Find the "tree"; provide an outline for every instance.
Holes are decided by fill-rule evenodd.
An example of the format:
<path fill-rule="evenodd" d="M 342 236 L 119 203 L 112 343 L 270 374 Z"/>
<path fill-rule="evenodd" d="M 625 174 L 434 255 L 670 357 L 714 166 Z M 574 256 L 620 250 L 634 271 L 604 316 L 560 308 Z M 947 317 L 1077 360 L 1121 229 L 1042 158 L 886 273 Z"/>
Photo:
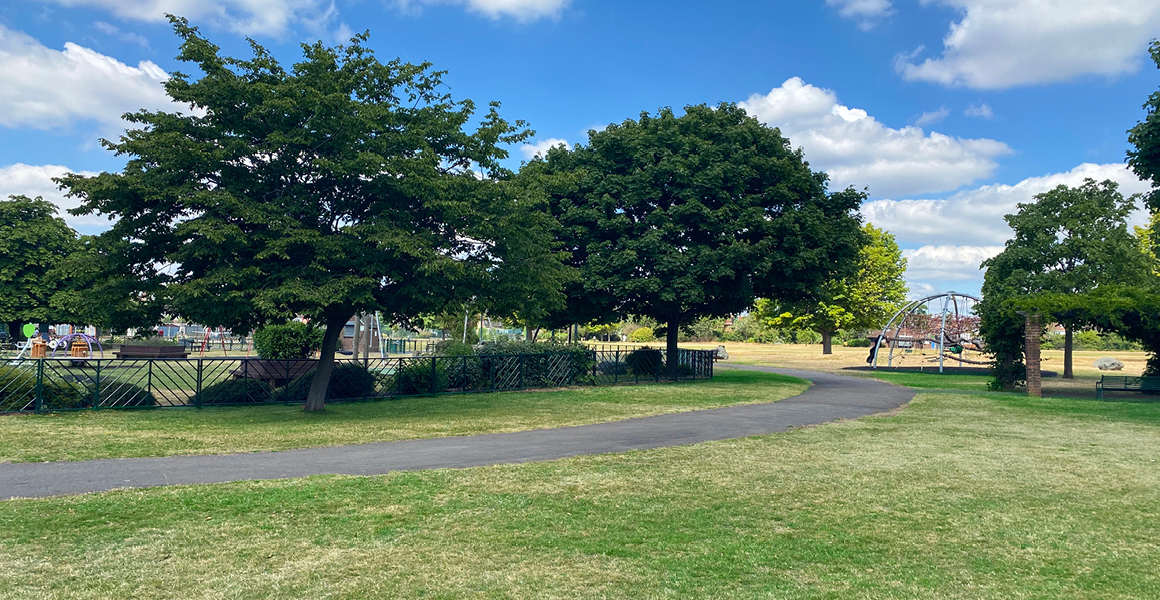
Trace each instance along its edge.
<path fill-rule="evenodd" d="M 1018 212 L 1004 217 L 1014 233 L 1001 254 L 983 263 L 988 269 L 999 266 L 995 276 L 991 276 L 991 293 L 1001 299 L 1045 293 L 1082 294 L 1104 285 L 1129 283 L 1147 273 L 1147 263 L 1126 223 L 1135 206 L 1134 201 L 1119 194 L 1117 183 L 1110 180 L 1101 183 L 1088 179 L 1075 188 L 1062 185 L 1035 196 L 1035 202 L 1018 204 Z M 1057 312 L 1056 316 L 1065 327 L 1064 378 L 1073 378 L 1072 355 L 1074 329 L 1081 324 L 1078 315 Z M 1000 312 L 983 312 L 997 318 Z M 1014 319 L 1013 314 L 1003 318 Z"/>
<path fill-rule="evenodd" d="M 546 188 L 561 226 L 561 242 L 580 271 L 582 289 L 573 291 L 573 303 L 581 303 L 588 294 L 598 309 L 610 298 L 609 308 L 621 316 L 651 316 L 665 325 L 668 356 L 676 358 L 679 328 L 698 317 L 737 314 L 751 306 L 757 296 L 794 300 L 810 296 L 821 284 L 853 267 L 862 236 L 857 209 L 865 195 L 852 189 L 828 194 L 826 175 L 813 172 L 778 130 L 767 127 L 731 103 L 717 106 L 689 106 L 679 118 L 669 108 L 589 134 L 589 144 L 550 150 L 546 161 L 534 161 L 528 166 L 556 176 Z M 677 360 L 668 360 L 669 375 L 677 374 Z"/>
<path fill-rule="evenodd" d="M 0 201 L 0 322 L 6 323 L 10 334 L 15 339 L 22 338 L 21 323 L 34 322 L 64 321 L 68 313 L 52 304 L 52 297 L 68 284 L 55 270 L 77 246 L 77 233 L 58 216 L 56 206 L 40 197 L 32 199 L 22 195 L 15 195 Z"/>
<path fill-rule="evenodd" d="M 797 304 L 779 304 L 767 301 L 760 302 L 757 313 L 773 328 L 790 327 L 813 330 L 821 335 L 824 355 L 832 354 L 832 335 L 840 329 L 870 329 L 879 327 L 897 311 L 905 300 L 908 289 L 904 280 L 907 262 L 893 235 L 868 223 L 863 226 L 866 241 L 859 252 L 856 272 L 845 278 L 828 281 L 822 287 L 819 299 Z"/>
<path fill-rule="evenodd" d="M 1152 93 L 1143 107 L 1146 113 L 1144 120 L 1128 131 L 1128 141 L 1135 148 L 1127 153 L 1129 166 L 1141 179 L 1152 183 L 1152 191 L 1145 196 L 1145 205 L 1154 213 L 1160 212 L 1160 91 Z M 1160 69 L 1160 40 L 1153 40 L 1149 49 L 1153 60 Z M 1160 231 L 1154 231 L 1153 235 L 1160 235 Z"/>
<path fill-rule="evenodd" d="M 455 101 L 443 91 L 441 74 L 426 63 L 380 62 L 365 45 L 368 34 L 357 35 L 346 46 L 302 45 L 303 60 L 287 69 L 255 42 L 251 59 L 228 58 L 183 19 L 170 17 L 182 44 L 178 59 L 201 70 L 199 79 L 175 72 L 164 86 L 173 100 L 193 106 L 192 114 L 141 111 L 124 116 L 139 127 L 103 146 L 130 159 L 122 172 L 60 178 L 68 193 L 84 201 L 77 214 L 98 213 L 117 217 L 113 227 L 97 239 L 101 270 L 131 278 L 139 287 L 132 295 L 141 302 L 202 323 L 243 331 L 300 314 L 325 327 L 319 365 L 306 402 L 306 410 L 322 410 L 340 334 L 352 314 L 380 312 L 386 321 L 406 324 L 479 294 L 489 272 L 504 259 L 496 250 L 497 230 L 489 219 L 496 213 L 520 210 L 498 186 L 510 174 L 498 163 L 508 155 L 500 145 L 518 143 L 531 134 L 519 120 L 512 125 L 499 116 L 496 102 L 480 117 L 471 101 Z M 472 133 L 464 129 L 474 118 L 478 124 Z"/>

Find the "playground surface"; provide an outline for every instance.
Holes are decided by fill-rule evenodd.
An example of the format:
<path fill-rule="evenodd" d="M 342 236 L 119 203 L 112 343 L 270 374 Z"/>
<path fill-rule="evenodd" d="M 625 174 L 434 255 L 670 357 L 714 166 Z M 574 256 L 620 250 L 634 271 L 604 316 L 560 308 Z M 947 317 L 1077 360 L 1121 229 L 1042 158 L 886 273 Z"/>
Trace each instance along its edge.
<path fill-rule="evenodd" d="M 781 432 L 792 428 L 861 417 L 901 407 L 915 395 L 912 390 L 871 380 L 820 373 L 759 367 L 738 367 L 810 379 L 814 384 L 802 394 L 776 402 L 693 411 L 573 427 L 460 437 L 449 437 L 303 449 L 278 452 L 44 463 L 0 463 L 0 498 L 48 496 L 102 491 L 123 488 L 299 477 L 324 474 L 377 475 L 395 471 L 466 467 L 551 460 L 571 456 L 659 448 Z M 696 387 L 686 387 L 685 393 L 696 393 Z"/>

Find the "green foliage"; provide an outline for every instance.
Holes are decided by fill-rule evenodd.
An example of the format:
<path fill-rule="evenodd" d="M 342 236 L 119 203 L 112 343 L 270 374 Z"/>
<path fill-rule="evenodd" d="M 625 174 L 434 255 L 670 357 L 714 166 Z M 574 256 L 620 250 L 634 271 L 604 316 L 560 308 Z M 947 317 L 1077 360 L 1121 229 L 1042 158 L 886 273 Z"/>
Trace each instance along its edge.
<path fill-rule="evenodd" d="M 296 321 L 277 325 L 267 325 L 257 330 L 253 335 L 254 348 L 263 359 L 282 360 L 304 359 L 308 358 L 320 347 L 323 340 L 323 332 L 312 325 Z"/>
<path fill-rule="evenodd" d="M 1002 253 L 984 262 L 983 301 L 978 308 L 982 319 L 980 331 L 993 358 L 993 368 L 999 387 L 1009 390 L 1024 379 L 1025 368 L 1022 362 L 1025 317 L 1019 315 L 1015 304 L 1037 295 L 1071 295 L 1078 299 L 1103 286 L 1132 283 L 1148 276 L 1148 262 L 1128 228 L 1127 222 L 1135 203 L 1119 194 L 1117 183 L 1110 180 L 1098 183 L 1088 178 L 1077 188 L 1062 185 L 1035 196 L 1035 203 L 1019 203 L 1017 213 L 1005 216 L 1014 233 Z M 1051 313 L 1052 318 L 1071 327 L 1086 322 L 1084 318 L 1090 311 L 1072 303 L 1069 310 Z"/>
<path fill-rule="evenodd" d="M 435 347 L 435 355 L 440 356 L 470 356 L 475 354 L 475 348 L 470 344 L 466 344 L 456 340 L 444 340 L 437 343 Z"/>
<path fill-rule="evenodd" d="M 853 266 L 860 240 L 858 207 L 865 195 L 852 189 L 828 194 L 825 175 L 813 172 L 778 130 L 765 126 L 732 103 L 716 106 L 688 106 L 679 118 L 670 108 L 589 133 L 589 144 L 551 150 L 546 160 L 534 160 L 520 172 L 539 177 L 561 227 L 560 238 L 580 276 L 581 290 L 571 290 L 568 309 L 581 316 L 606 313 L 654 317 L 672 332 L 698 317 L 736 314 L 751 306 L 756 296 L 792 299 L 809 296 L 821 283 Z"/>
<path fill-rule="evenodd" d="M 272 387 L 264 381 L 246 378 L 236 378 L 232 377 L 203 388 L 200 395 L 200 402 L 205 405 L 243 404 L 269 401 L 274 398 L 275 393 Z"/>
<path fill-rule="evenodd" d="M 159 346 L 173 347 L 185 345 L 178 340 L 161 336 L 149 335 L 151 336 L 135 337 L 127 339 L 122 343 L 128 345 Z"/>
<path fill-rule="evenodd" d="M 56 216 L 56 206 L 40 197 L 33 199 L 23 196 L 10 196 L 8 200 L 0 200 L 0 321 L 15 324 L 26 322 L 54 322 L 66 320 L 68 313 L 53 306 L 51 301 L 56 293 L 69 287 L 68 275 L 54 270 L 77 248 L 77 234 L 60 218 Z M 16 337 L 19 330 L 18 326 L 12 333 Z"/>
<path fill-rule="evenodd" d="M 624 358 L 624 362 L 634 375 L 653 377 L 661 374 L 664 364 L 662 352 L 658 349 L 651 349 L 646 347 L 635 350 L 631 352 Z"/>
<path fill-rule="evenodd" d="M 628 337 L 630 342 L 643 343 L 654 341 L 656 336 L 652 328 L 646 327 L 642 327 L 632 331 Z"/>
<path fill-rule="evenodd" d="M 870 339 L 866 338 L 854 338 L 846 340 L 843 344 L 846 347 L 863 347 L 867 348 L 871 347 L 873 343 Z"/>
<path fill-rule="evenodd" d="M 98 407 L 114 407 L 131 408 L 152 407 L 157 405 L 157 401 L 147 388 L 135 384 L 119 382 L 115 380 L 105 380 L 100 389 Z M 89 391 L 90 397 L 93 392 Z"/>
<path fill-rule="evenodd" d="M 344 362 L 334 366 L 328 386 L 327 396 L 328 400 L 373 398 L 379 395 L 375 389 L 375 376 L 358 363 Z M 279 401 L 298 403 L 306 402 L 316 372 L 312 370 L 287 384 L 277 397 Z"/>
<path fill-rule="evenodd" d="M 1134 148 L 1128 152 L 1128 162 L 1133 171 L 1143 180 L 1152 182 L 1152 190 L 1146 196 L 1146 204 L 1153 213 L 1160 212 L 1160 91 L 1152 93 L 1143 107 L 1146 112 L 1145 119 L 1129 130 L 1128 141 Z M 1160 68 L 1160 40 L 1153 40 L 1149 49 L 1153 60 Z M 1154 242 L 1160 242 L 1160 238 L 1153 237 Z M 1154 237 L 1160 232 L 1153 230 Z"/>
<path fill-rule="evenodd" d="M 35 397 L 37 377 L 35 367 L 29 368 L 17 366 L 0 366 L 0 409 L 11 411 L 22 410 L 27 403 L 28 409 L 32 409 Z M 89 404 L 82 388 L 51 378 L 44 378 L 42 394 L 42 408 L 47 409 L 68 409 L 83 408 Z"/>
<path fill-rule="evenodd" d="M 448 367 L 450 363 L 444 362 L 432 365 L 432 359 L 410 359 L 401 363 L 396 375 L 391 393 L 393 395 L 426 395 L 443 391 L 449 387 L 450 379 Z"/>
<path fill-rule="evenodd" d="M 848 277 L 828 281 L 821 287 L 820 297 L 797 303 L 779 303 L 763 299 L 758 302 L 756 311 L 770 327 L 808 329 L 827 337 L 842 329 L 872 329 L 881 326 L 905 302 L 907 290 L 904 278 L 907 262 L 893 235 L 866 222 L 863 228 L 864 242 L 858 253 L 857 271 Z"/>
<path fill-rule="evenodd" d="M 522 122 L 507 123 L 494 102 L 480 115 L 472 101 L 453 101 L 432 65 L 377 60 L 361 34 L 344 46 L 303 45 L 303 60 L 287 68 L 255 42 L 250 59 L 228 58 L 183 19 L 172 17 L 173 28 L 182 41 L 178 60 L 200 71 L 198 78 L 177 72 L 164 82 L 167 94 L 178 103 L 198 106 L 191 114 L 142 111 L 126 116 L 137 128 L 104 146 L 126 159 L 124 171 L 93 176 L 68 175 L 58 182 L 82 204 L 74 213 L 115 217 L 111 229 L 94 239 L 95 272 L 108 275 L 108 286 L 97 276 L 88 294 L 99 299 L 111 292 L 201 323 L 243 331 L 303 314 L 327 329 L 321 360 L 331 361 L 338 334 L 352 314 L 380 312 L 386 322 L 406 323 L 488 293 L 488 283 L 514 264 L 505 257 L 510 238 L 522 238 L 524 249 L 550 248 L 550 233 L 539 230 L 523 189 L 505 182 L 512 174 L 500 164 L 509 155 L 504 148 L 531 135 Z M 306 408 L 322 409 L 318 396 Z"/>
<path fill-rule="evenodd" d="M 1073 345 L 1075 350 L 1080 351 L 1138 351 L 1144 348 L 1139 342 L 1126 339 L 1115 333 L 1102 333 L 1092 330 L 1082 330 L 1074 333 Z M 1049 349 L 1060 350 L 1064 349 L 1064 334 L 1048 334 L 1043 341 L 1043 347 Z"/>

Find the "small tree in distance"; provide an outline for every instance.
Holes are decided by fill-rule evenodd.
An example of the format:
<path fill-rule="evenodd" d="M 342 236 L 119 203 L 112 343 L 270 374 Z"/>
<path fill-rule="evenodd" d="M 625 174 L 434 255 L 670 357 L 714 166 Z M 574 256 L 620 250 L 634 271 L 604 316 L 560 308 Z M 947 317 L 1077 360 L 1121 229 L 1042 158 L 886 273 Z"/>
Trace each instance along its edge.
<path fill-rule="evenodd" d="M 193 114 L 139 111 L 125 118 L 140 127 L 104 147 L 130 158 L 123 172 L 86 177 L 73 174 L 58 180 L 70 195 L 84 200 L 76 214 L 98 213 L 117 217 L 113 227 L 96 239 L 97 270 L 138 286 L 131 295 L 144 304 L 209 325 L 244 331 L 302 314 L 325 328 L 318 367 L 305 404 L 307 410 L 323 410 L 338 338 L 352 314 L 379 311 L 386 321 L 406 324 L 482 293 L 483 284 L 505 261 L 495 241 L 509 234 L 536 237 L 539 231 L 505 232 L 499 224 L 522 220 L 499 218 L 524 210 L 498 181 L 510 175 L 498 163 L 508 155 L 501 145 L 521 142 L 531 134 L 520 121 L 510 124 L 499 116 L 496 103 L 479 118 L 471 101 L 453 101 L 443 90 L 441 75 L 427 64 L 379 61 L 365 45 L 367 34 L 355 36 L 347 46 L 302 45 L 303 60 L 287 69 L 255 42 L 250 60 L 225 57 L 182 18 L 170 17 L 182 44 L 178 59 L 201 70 L 199 79 L 175 72 L 164 86 L 171 97 L 196 109 Z M 473 133 L 464 129 L 473 118 L 479 121 Z M 551 248 L 546 233 L 541 250 Z"/>
<path fill-rule="evenodd" d="M 64 321 L 67 313 L 54 306 L 51 301 L 56 293 L 67 288 L 63 274 L 56 270 L 78 246 L 77 235 L 56 213 L 57 207 L 39 197 L 33 199 L 23 196 L 12 196 L 6 200 L 0 200 L 0 321 L 6 324 L 13 339 L 22 338 L 21 324 Z"/>
<path fill-rule="evenodd" d="M 832 354 L 832 335 L 840 329 L 870 329 L 882 326 L 905 301 L 908 289 L 904 279 L 907 263 L 893 235 L 868 223 L 863 228 L 866 242 L 859 251 L 856 273 L 848 277 L 829 281 L 822 286 L 821 298 L 800 303 L 780 304 L 763 299 L 757 303 L 757 312 L 769 326 L 775 328 L 791 327 L 817 331 L 822 336 L 823 354 Z"/>

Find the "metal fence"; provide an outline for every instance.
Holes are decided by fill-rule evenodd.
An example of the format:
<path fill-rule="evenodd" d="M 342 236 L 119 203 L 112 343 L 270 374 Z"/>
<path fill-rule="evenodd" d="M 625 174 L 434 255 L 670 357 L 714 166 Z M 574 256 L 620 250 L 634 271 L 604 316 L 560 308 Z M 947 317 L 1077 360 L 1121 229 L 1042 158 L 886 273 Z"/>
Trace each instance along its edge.
<path fill-rule="evenodd" d="M 317 360 L 272 360 L 244 358 L 132 359 L 49 358 L 15 360 L 0 364 L 0 413 L 155 407 L 195 407 L 304 402 L 313 380 Z M 469 356 L 435 356 L 407 358 L 374 358 L 336 361 L 327 394 L 328 402 L 356 401 L 422 395 L 487 392 L 585 385 L 603 385 L 713 378 L 713 351 L 681 350 L 678 354 L 675 377 L 669 374 L 667 355 L 663 350 L 645 349 L 618 351 L 587 350 L 555 353 Z"/>

